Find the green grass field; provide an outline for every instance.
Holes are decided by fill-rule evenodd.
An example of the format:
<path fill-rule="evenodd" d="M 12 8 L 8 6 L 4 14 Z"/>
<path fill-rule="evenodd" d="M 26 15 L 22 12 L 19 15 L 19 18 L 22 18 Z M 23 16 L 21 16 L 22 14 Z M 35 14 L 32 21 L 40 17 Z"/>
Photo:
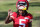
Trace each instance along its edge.
<path fill-rule="evenodd" d="M 16 12 L 17 11 L 16 6 L 16 1 L 18 0 L 9 0 L 11 1 L 7 0 L 0 0 L 0 27 L 13 27 L 13 22 L 12 22 L 8 24 L 3 23 L 5 22 L 5 19 L 7 15 L 8 10 L 11 9 L 14 11 L 12 12 Z M 32 2 L 28 4 L 30 5 L 29 8 L 28 12 L 32 14 L 33 16 L 33 18 L 32 27 L 40 27 L 40 2 Z M 39 1 L 40 0 L 38 0 L 38 1 Z"/>

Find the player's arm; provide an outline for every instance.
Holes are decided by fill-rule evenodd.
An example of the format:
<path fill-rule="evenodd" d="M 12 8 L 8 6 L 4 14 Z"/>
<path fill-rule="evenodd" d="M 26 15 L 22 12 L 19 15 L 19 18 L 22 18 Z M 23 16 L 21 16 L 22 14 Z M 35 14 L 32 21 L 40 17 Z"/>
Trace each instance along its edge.
<path fill-rule="evenodd" d="M 12 12 L 12 10 L 10 8 L 8 11 L 8 16 L 6 17 L 5 24 L 7 24 L 13 20 L 10 16 L 10 15 Z"/>
<path fill-rule="evenodd" d="M 32 27 L 32 21 L 33 17 L 29 12 L 28 16 L 29 20 L 29 27 Z"/>
<path fill-rule="evenodd" d="M 7 24 L 12 21 L 14 20 L 11 18 L 9 17 L 11 16 L 7 16 L 5 22 L 5 24 Z"/>

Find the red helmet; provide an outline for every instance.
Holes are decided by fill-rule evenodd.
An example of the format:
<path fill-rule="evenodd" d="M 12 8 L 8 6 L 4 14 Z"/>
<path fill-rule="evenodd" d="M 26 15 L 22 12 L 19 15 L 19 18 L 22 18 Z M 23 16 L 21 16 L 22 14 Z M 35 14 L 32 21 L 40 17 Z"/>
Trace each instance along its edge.
<path fill-rule="evenodd" d="M 28 10 L 29 4 L 27 0 L 18 0 L 16 4 L 16 7 L 19 7 L 17 6 L 19 2 L 26 2 L 27 6 L 27 10 Z"/>

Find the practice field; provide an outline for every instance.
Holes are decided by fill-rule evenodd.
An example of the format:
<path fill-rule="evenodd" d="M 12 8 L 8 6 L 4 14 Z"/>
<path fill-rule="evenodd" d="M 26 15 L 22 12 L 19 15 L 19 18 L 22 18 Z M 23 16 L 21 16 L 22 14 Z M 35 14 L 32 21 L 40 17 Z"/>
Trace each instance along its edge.
<path fill-rule="evenodd" d="M 12 12 L 16 12 L 17 11 L 16 6 L 16 1 L 18 0 L 11 0 L 13 1 L 9 0 L 11 1 L 6 0 L 4 1 L 5 0 L 0 0 L 0 27 L 13 27 L 13 22 L 9 23 L 10 24 L 5 24 L 5 19 L 7 15 L 8 10 L 11 9 L 14 11 Z M 33 17 L 32 27 L 40 27 L 40 2 L 30 2 L 29 5 L 30 5 L 29 8 L 28 13 L 30 13 L 34 16 Z"/>

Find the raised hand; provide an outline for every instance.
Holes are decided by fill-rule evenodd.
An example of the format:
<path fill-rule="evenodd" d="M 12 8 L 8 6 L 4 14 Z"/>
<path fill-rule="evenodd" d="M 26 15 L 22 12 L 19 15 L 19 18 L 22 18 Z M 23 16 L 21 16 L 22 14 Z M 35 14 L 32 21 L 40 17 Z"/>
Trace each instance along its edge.
<path fill-rule="evenodd" d="M 10 8 L 8 11 L 8 16 L 12 15 L 12 10 Z"/>

